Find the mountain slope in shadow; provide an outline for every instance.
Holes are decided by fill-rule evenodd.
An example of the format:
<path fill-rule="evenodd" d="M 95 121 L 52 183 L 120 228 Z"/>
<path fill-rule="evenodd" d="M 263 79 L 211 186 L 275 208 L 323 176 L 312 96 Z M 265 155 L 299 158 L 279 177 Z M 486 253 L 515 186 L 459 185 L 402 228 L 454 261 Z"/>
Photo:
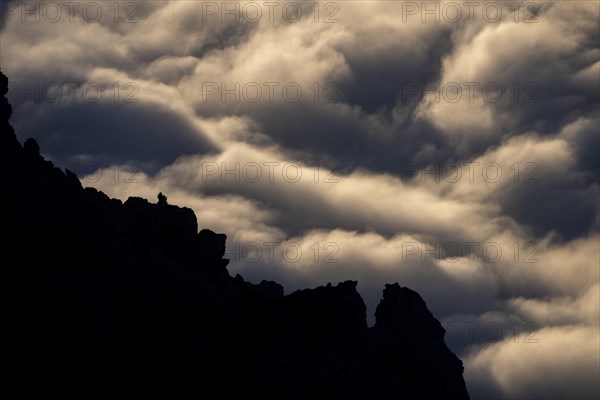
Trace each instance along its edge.
<path fill-rule="evenodd" d="M 5 314 L 3 326 L 7 335 L 5 361 L 9 374 L 5 380 L 23 396 L 96 398 L 119 395 L 187 397 L 256 395 L 270 399 L 468 399 L 461 361 L 444 345 L 444 330 L 417 293 L 397 284 L 387 285 L 377 310 L 375 327 L 367 327 L 365 305 L 353 281 L 303 290 L 284 296 L 283 288 L 275 282 L 247 283 L 241 276 L 231 277 L 226 268 L 229 260 L 223 259 L 226 236 L 205 229 L 199 231 L 195 214 L 190 209 L 134 197 L 122 202 L 92 188 L 83 188 L 75 173 L 60 170 L 41 156 L 38 144 L 30 138 L 21 146 L 9 122 L 12 110 L 7 100 L 8 78 L 0 72 L 0 196 L 2 200 L 4 234 Z"/>

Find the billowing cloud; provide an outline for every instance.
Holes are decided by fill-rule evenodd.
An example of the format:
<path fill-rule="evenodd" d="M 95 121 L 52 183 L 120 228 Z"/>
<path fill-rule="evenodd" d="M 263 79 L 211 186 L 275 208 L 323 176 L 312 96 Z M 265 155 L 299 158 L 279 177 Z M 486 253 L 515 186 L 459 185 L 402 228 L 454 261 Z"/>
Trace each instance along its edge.
<path fill-rule="evenodd" d="M 516 342 L 511 338 L 489 346 L 475 353 L 466 360 L 466 380 L 471 382 L 470 392 L 474 398 L 498 398 L 515 399 L 530 398 L 553 399 L 559 398 L 588 399 L 596 398 L 600 392 L 598 385 L 599 360 L 597 349 L 599 344 L 597 328 L 568 326 L 557 328 L 545 328 L 537 332 L 537 338 L 525 338 Z"/>

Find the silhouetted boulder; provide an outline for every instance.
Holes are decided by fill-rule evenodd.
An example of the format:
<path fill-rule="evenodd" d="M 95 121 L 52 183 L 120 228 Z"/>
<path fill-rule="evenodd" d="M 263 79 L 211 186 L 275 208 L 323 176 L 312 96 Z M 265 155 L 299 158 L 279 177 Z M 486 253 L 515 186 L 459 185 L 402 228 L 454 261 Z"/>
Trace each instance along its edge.
<path fill-rule="evenodd" d="M 36 140 L 32 138 L 28 138 L 24 143 L 23 147 L 24 153 L 25 156 L 29 158 L 33 159 L 39 156 L 40 156 L 40 148 Z"/>

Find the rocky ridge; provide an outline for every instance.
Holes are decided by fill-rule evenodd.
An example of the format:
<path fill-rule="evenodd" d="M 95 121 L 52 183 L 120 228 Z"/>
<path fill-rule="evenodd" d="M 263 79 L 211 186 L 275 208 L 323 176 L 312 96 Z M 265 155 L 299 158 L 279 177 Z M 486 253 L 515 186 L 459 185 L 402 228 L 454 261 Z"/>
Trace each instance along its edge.
<path fill-rule="evenodd" d="M 199 231 L 195 213 L 189 209 L 133 197 L 124 202 L 111 198 L 93 188 L 83 188 L 75 173 L 61 170 L 40 155 L 39 145 L 31 138 L 20 144 L 9 122 L 12 110 L 7 98 L 8 78 L 0 72 L 0 186 L 5 234 L 6 307 L 7 361 L 10 373 L 6 380 L 23 395 L 90 398 L 123 395 L 201 396 L 217 393 L 227 398 L 246 394 L 276 399 L 468 399 L 461 361 L 445 346 L 443 327 L 433 316 L 418 293 L 397 284 L 386 285 L 373 328 L 366 325 L 366 308 L 353 280 L 284 295 L 283 287 L 274 282 L 248 283 L 240 275 L 230 277 L 224 257 L 226 236 L 204 229 Z"/>

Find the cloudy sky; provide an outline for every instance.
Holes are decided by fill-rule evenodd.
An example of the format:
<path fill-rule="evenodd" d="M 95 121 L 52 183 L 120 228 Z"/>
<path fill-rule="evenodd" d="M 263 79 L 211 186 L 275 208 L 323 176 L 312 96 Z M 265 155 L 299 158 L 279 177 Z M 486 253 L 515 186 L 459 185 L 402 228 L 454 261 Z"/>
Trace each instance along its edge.
<path fill-rule="evenodd" d="M 598 398 L 600 358 L 600 234 L 599 193 L 600 3 L 596 1 L 514 2 L 411 2 L 370 0 L 318 2 L 80 1 L 76 3 L 1 1 L 0 66 L 11 82 L 9 97 L 14 109 L 12 123 L 20 139 L 36 137 L 46 157 L 77 173 L 83 182 L 122 200 L 134 194 L 154 201 L 161 190 L 171 203 L 193 207 L 202 227 L 227 234 L 231 274 L 241 273 L 249 281 L 278 280 L 288 291 L 354 278 L 368 307 L 370 324 L 385 282 L 397 282 L 418 291 L 447 330 L 446 342 L 464 361 L 466 383 L 473 398 L 546 399 Z"/>

